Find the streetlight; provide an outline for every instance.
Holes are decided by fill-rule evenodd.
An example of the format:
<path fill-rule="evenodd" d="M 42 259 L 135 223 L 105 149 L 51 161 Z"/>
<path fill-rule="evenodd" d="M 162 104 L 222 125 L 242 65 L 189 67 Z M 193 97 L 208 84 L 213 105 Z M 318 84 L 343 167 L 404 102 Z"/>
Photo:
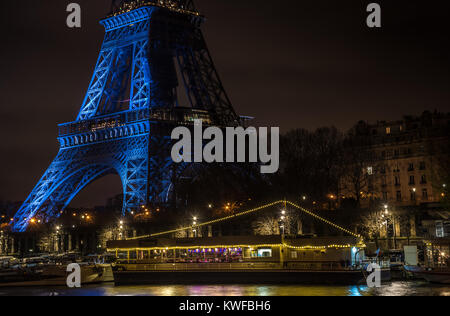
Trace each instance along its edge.
<path fill-rule="evenodd" d="M 197 236 L 197 230 L 195 226 L 197 225 L 197 220 L 199 219 L 195 216 L 194 215 L 193 220 L 192 229 L 194 237 L 195 239 Z"/>
<path fill-rule="evenodd" d="M 389 237 L 388 235 L 389 227 L 388 227 L 390 219 L 392 221 L 393 231 L 394 248 L 398 247 L 397 246 L 396 233 L 396 227 L 395 216 L 394 214 L 389 212 L 389 208 L 387 204 L 385 206 L 384 204 L 386 219 L 387 217 L 386 224 L 386 236 Z M 413 192 L 415 193 L 416 192 L 416 188 L 413 188 Z"/>
<path fill-rule="evenodd" d="M 284 208 L 281 212 L 281 214 L 279 222 L 279 227 L 281 231 L 282 239 L 284 239 L 285 229 L 286 212 L 286 211 Z"/>

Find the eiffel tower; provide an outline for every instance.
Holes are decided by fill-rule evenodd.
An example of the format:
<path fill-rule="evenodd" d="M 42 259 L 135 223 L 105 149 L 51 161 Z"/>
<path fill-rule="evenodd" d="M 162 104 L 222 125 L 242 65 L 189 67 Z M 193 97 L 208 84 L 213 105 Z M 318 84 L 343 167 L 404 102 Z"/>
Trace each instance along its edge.
<path fill-rule="evenodd" d="M 175 171 L 170 154 L 170 132 L 176 125 L 192 126 L 194 119 L 201 119 L 208 124 L 219 126 L 235 126 L 240 124 L 240 119 L 236 114 L 218 76 L 200 28 L 204 19 L 196 10 L 191 0 L 157 0 L 153 1 L 135 0 L 113 0 L 110 15 L 100 21 L 106 32 L 93 76 L 76 121 L 59 125 L 59 137 L 60 149 L 56 157 L 16 214 L 11 224 L 15 232 L 25 232 L 31 220 L 39 219 L 46 223 L 60 214 L 80 191 L 92 182 L 108 174 L 119 174 L 123 187 L 123 213 L 131 212 L 143 205 L 155 204 L 162 205 L 168 202 Z"/>

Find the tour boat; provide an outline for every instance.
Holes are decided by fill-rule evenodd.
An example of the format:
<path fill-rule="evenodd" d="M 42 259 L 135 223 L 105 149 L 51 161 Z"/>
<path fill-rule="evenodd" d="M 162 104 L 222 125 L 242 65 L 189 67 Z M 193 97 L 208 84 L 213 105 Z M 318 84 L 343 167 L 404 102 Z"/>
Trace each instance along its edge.
<path fill-rule="evenodd" d="M 169 238 L 147 238 L 136 240 L 108 241 L 108 250 L 116 255 L 116 262 L 113 266 L 115 285 L 156 284 L 346 284 L 355 285 L 365 283 L 368 276 L 361 262 L 364 255 L 364 246 L 355 237 L 344 237 L 284 238 L 280 236 L 222 236 L 216 237 L 171 239 Z M 390 270 L 388 265 L 381 270 L 381 281 L 390 280 Z"/>

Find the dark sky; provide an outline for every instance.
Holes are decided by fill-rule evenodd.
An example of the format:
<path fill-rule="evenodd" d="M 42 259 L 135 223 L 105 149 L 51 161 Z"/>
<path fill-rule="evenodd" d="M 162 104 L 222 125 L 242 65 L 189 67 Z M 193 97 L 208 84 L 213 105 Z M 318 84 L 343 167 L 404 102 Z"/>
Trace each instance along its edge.
<path fill-rule="evenodd" d="M 380 29 L 368 29 L 365 23 L 367 1 L 357 0 L 286 0 L 282 1 L 252 0 L 196 0 L 197 6 L 208 18 L 203 30 L 223 82 L 238 113 L 257 117 L 256 125 L 281 126 L 283 131 L 298 127 L 312 129 L 327 125 L 334 125 L 344 130 L 360 119 L 371 121 L 397 119 L 404 114 L 419 114 L 425 110 L 450 111 L 450 64 L 448 22 L 448 9 L 443 1 L 434 0 L 424 1 L 409 0 L 381 1 L 384 26 Z M 103 28 L 97 23 L 109 10 L 110 0 L 23 0 L 19 1 L 2 1 L 0 12 L 1 23 L 0 60 L 0 142 L 0 200 L 24 200 L 56 154 L 58 149 L 56 124 L 75 120 L 89 83 L 103 37 Z M 94 200 L 91 193 L 84 193 L 74 204 L 100 203 L 115 190 L 121 190 L 118 177 L 113 184 L 107 180 L 93 185 Z M 71 2 L 78 2 L 82 8 L 82 29 L 67 29 L 65 7 Z"/>

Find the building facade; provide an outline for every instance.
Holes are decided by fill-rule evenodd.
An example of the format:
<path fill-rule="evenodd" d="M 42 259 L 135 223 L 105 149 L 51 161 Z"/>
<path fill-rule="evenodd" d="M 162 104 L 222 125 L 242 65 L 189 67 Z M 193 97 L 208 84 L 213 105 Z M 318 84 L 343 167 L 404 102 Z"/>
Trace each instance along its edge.
<path fill-rule="evenodd" d="M 418 215 L 419 223 L 414 224 L 412 235 L 424 233 L 426 227 L 429 237 L 448 237 L 450 233 L 447 229 L 450 225 L 450 212 L 443 202 L 448 198 L 447 191 L 450 163 L 450 114 L 424 112 L 421 116 L 406 116 L 401 120 L 388 122 L 380 121 L 375 124 L 359 123 L 352 131 L 353 136 L 363 140 L 360 148 L 354 147 L 345 149 L 363 151 L 368 154 L 360 156 L 362 160 L 355 168 L 361 168 L 359 181 L 360 189 L 358 200 L 362 209 L 384 209 L 385 207 L 399 215 Z M 349 177 L 344 176 L 341 181 L 342 198 L 355 198 L 355 183 L 350 183 Z M 398 235 L 403 235 L 399 220 L 395 230 Z M 421 228 L 422 221 L 428 223 Z M 430 228 L 430 220 L 433 224 L 434 228 Z M 354 190 L 345 190 L 350 187 Z"/>

